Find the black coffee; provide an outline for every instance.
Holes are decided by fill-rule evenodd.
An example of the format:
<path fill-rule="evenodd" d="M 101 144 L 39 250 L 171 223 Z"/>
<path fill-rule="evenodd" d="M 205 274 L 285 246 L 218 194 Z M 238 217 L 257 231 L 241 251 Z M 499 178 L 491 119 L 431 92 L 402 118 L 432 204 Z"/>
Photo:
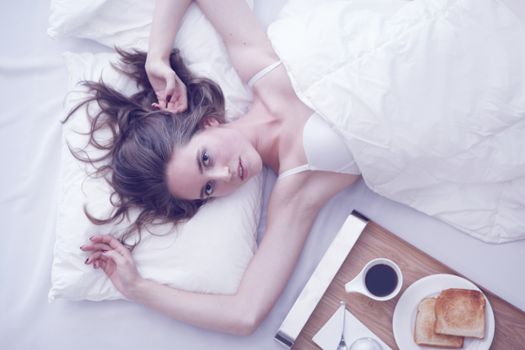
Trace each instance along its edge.
<path fill-rule="evenodd" d="M 371 267 L 367 272 L 365 278 L 365 285 L 369 292 L 376 296 L 381 297 L 386 296 L 390 294 L 394 291 L 397 286 L 398 280 L 397 274 L 393 268 L 385 264 L 378 264 Z"/>

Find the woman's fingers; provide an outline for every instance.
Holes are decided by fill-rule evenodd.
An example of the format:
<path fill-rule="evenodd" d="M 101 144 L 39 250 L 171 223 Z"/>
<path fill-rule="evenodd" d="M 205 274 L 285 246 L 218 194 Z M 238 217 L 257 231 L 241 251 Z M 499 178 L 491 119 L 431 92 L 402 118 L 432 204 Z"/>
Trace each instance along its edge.
<path fill-rule="evenodd" d="M 94 267 L 97 268 L 99 267 L 101 262 L 105 261 L 107 264 L 110 259 L 114 261 L 117 265 L 122 265 L 126 263 L 126 259 L 120 254 L 114 250 L 110 250 L 106 251 L 98 251 L 93 253 L 86 259 L 85 263 L 89 265 L 89 264 L 93 264 Z"/>
<path fill-rule="evenodd" d="M 172 97 L 174 96 L 169 96 L 168 95 L 169 99 L 167 103 L 166 110 L 173 112 L 178 112 L 178 107 L 176 102 L 176 98 Z"/>
<path fill-rule="evenodd" d="M 90 238 L 90 240 L 94 243 L 103 243 L 108 245 L 114 250 L 120 254 L 124 257 L 129 258 L 131 258 L 131 255 L 128 249 L 121 244 L 117 239 L 110 235 L 95 235 Z"/>
<path fill-rule="evenodd" d="M 158 101 L 158 104 L 154 105 L 154 107 L 163 110 L 167 110 L 175 112 L 169 108 L 169 103 L 175 91 L 176 85 L 176 75 L 174 71 L 169 68 L 165 69 L 164 68 L 149 79 L 151 83 Z"/>
<path fill-rule="evenodd" d="M 114 250 L 110 250 L 102 253 L 103 256 L 110 258 L 118 265 L 122 265 L 126 263 L 126 259 L 121 255 Z"/>
<path fill-rule="evenodd" d="M 163 76 L 163 80 L 165 85 L 161 91 L 156 91 L 157 98 L 159 102 L 155 105 L 153 105 L 154 108 L 158 108 L 163 110 L 167 110 L 171 112 L 178 113 L 185 111 L 187 108 L 186 87 L 184 83 L 178 77 L 174 71 L 170 69 L 169 72 L 164 72 Z"/>
<path fill-rule="evenodd" d="M 86 260 L 86 264 L 93 264 L 94 269 L 102 268 L 103 270 L 108 276 L 113 273 L 116 266 L 116 263 L 109 257 L 103 254 L 103 252 L 97 252 L 100 253 L 95 256 L 91 256 L 87 259 Z"/>
<path fill-rule="evenodd" d="M 180 112 L 179 104 L 180 96 L 181 83 L 177 79 L 174 73 L 167 79 L 166 92 L 166 110 L 173 112 Z"/>
<path fill-rule="evenodd" d="M 170 96 L 172 96 L 175 92 L 175 91 L 177 84 L 176 74 L 172 71 L 171 72 L 167 74 L 165 78 L 166 82 L 166 85 L 164 93 L 165 100 L 168 101 Z"/>
<path fill-rule="evenodd" d="M 103 253 L 102 251 L 98 251 L 93 253 L 85 260 L 85 264 L 90 264 L 92 263 L 101 257 Z"/>
<path fill-rule="evenodd" d="M 110 264 L 116 265 L 115 264 L 115 262 L 109 257 L 103 254 L 102 254 L 98 260 L 99 266 L 101 266 L 105 271 Z"/>
<path fill-rule="evenodd" d="M 168 104 L 168 110 L 175 111 L 173 112 L 179 113 L 184 112 L 187 108 L 187 101 L 185 89 L 186 88 L 182 89 L 181 87 L 181 90 L 176 92 L 176 95 L 172 96 L 169 103 Z"/>
<path fill-rule="evenodd" d="M 106 250 L 110 250 L 111 248 L 108 244 L 102 243 L 93 243 L 89 244 L 86 244 L 81 246 L 80 249 L 84 251 Z"/>
<path fill-rule="evenodd" d="M 170 65 L 169 61 L 164 61 L 152 59 L 152 60 L 146 62 L 146 73 L 157 98 L 158 102 L 157 104 L 152 104 L 152 107 L 176 113 L 182 112 L 187 109 L 186 86 L 177 75 Z"/>

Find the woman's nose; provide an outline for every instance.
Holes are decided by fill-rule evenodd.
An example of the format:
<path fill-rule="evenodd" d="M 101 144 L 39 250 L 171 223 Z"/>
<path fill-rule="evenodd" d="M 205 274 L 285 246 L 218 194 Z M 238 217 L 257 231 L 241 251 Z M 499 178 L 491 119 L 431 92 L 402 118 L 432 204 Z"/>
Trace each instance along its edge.
<path fill-rule="evenodd" d="M 227 182 L 231 181 L 232 175 L 232 174 L 229 167 L 227 166 L 223 166 L 225 167 L 215 167 L 211 170 L 209 175 L 216 180 L 221 180 Z"/>

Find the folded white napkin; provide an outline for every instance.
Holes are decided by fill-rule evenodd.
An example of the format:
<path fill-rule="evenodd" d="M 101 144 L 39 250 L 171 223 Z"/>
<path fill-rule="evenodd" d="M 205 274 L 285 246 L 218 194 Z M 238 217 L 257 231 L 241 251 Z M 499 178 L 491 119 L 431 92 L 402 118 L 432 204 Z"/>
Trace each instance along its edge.
<path fill-rule="evenodd" d="M 324 350 L 336 350 L 341 336 L 342 322 L 342 310 L 345 310 L 346 314 L 344 335 L 348 349 L 354 341 L 360 338 L 367 337 L 377 340 L 384 350 L 391 350 L 391 348 L 386 344 L 363 324 L 351 313 L 346 309 L 339 307 L 325 324 L 313 338 L 313 341 Z"/>

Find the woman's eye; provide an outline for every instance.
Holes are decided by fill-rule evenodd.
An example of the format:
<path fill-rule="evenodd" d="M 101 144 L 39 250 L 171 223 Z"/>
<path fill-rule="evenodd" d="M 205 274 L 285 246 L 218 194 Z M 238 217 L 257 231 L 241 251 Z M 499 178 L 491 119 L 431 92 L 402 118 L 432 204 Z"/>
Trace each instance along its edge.
<path fill-rule="evenodd" d="M 213 184 L 212 182 L 208 182 L 205 186 L 205 190 L 204 191 L 206 195 L 207 197 L 208 195 L 208 197 L 212 195 L 214 188 Z"/>
<path fill-rule="evenodd" d="M 210 157 L 207 152 L 208 151 L 204 151 L 202 154 L 202 164 L 207 167 L 208 166 L 210 161 Z"/>

